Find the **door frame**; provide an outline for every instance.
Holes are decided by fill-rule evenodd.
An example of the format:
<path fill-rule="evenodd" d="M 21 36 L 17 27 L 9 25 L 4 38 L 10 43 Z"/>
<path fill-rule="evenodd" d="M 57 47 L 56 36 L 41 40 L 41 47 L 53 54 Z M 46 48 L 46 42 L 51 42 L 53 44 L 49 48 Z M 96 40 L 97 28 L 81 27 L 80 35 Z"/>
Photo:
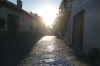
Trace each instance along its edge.
<path fill-rule="evenodd" d="M 11 14 L 8 13 L 7 16 L 7 38 L 10 39 L 9 32 L 9 28 L 10 30 L 9 25 L 11 23 L 9 23 L 12 18 L 15 18 L 17 22 L 17 31 L 16 29 L 17 33 L 18 36 L 18 32 L 19 22 L 19 17 L 15 15 Z M 16 38 L 17 40 L 17 37 Z"/>

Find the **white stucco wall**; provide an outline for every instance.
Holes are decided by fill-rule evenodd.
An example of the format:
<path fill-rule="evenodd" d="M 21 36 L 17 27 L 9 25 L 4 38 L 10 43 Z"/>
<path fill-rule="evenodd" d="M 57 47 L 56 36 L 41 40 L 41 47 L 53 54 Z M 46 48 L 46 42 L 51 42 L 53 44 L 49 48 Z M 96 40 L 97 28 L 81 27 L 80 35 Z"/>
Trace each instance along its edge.
<path fill-rule="evenodd" d="M 95 18 L 96 18 L 95 21 L 95 41 L 94 46 L 98 48 L 99 48 L 100 51 L 100 0 L 95 0 L 95 2 L 94 2 L 96 6 L 95 7 L 96 12 L 94 13 L 96 13 Z"/>
<path fill-rule="evenodd" d="M 97 3 L 96 2 L 100 0 L 73 0 L 72 5 L 72 10 L 71 21 L 71 25 L 70 40 L 71 45 L 72 43 L 72 38 L 73 24 L 73 16 L 74 16 L 84 9 L 85 9 L 84 20 L 84 26 L 83 41 L 83 49 L 87 54 L 89 50 L 90 49 L 95 46 L 96 46 L 95 43 L 96 41 L 99 41 L 100 44 L 99 38 L 98 40 L 95 39 L 98 38 L 94 35 L 98 33 L 95 31 L 98 31 L 94 29 L 97 28 L 94 26 L 98 26 L 94 24 L 96 23 L 99 24 L 100 22 L 99 23 L 100 20 L 98 20 L 98 21 L 97 23 L 96 16 L 96 9 Z M 98 4 L 100 3 L 99 1 Z M 100 7 L 99 5 L 98 8 Z M 98 16 L 99 18 L 99 15 Z M 99 31 L 100 33 L 100 30 Z"/>
<path fill-rule="evenodd" d="M 37 30 L 37 21 L 35 20 L 31 21 L 33 22 L 33 30 L 31 31 L 36 32 Z"/>
<path fill-rule="evenodd" d="M 31 19 L 28 17 L 24 15 L 22 15 L 20 21 L 19 20 L 20 24 L 19 31 L 30 31 Z"/>
<path fill-rule="evenodd" d="M 0 31 L 7 31 L 7 15 L 8 13 L 11 14 L 15 15 L 19 17 L 19 25 L 20 23 L 19 27 L 19 31 L 30 31 L 30 25 L 31 19 L 27 16 L 26 15 L 19 12 L 10 8 L 8 8 L 4 6 L 3 6 L 1 7 L 0 8 L 0 16 L 1 18 L 5 18 L 6 19 L 5 28 L 6 29 L 0 29 Z"/>

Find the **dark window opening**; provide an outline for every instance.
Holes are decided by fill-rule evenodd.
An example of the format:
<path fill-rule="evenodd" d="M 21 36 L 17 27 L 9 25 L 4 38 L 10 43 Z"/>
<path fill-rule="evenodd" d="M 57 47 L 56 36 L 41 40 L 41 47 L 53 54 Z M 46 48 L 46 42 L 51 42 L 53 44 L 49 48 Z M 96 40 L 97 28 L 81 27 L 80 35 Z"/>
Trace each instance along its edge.
<path fill-rule="evenodd" d="M 5 19 L 1 18 L 0 19 L 0 28 L 3 28 L 4 30 L 5 26 Z"/>

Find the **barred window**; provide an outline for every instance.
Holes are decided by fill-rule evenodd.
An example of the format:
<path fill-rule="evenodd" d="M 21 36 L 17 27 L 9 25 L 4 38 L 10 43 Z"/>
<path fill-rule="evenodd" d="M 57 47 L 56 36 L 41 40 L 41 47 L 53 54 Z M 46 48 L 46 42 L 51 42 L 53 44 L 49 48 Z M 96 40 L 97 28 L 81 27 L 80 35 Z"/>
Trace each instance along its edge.
<path fill-rule="evenodd" d="M 4 18 L 0 18 L 0 28 L 4 29 L 5 27 L 5 19 Z"/>

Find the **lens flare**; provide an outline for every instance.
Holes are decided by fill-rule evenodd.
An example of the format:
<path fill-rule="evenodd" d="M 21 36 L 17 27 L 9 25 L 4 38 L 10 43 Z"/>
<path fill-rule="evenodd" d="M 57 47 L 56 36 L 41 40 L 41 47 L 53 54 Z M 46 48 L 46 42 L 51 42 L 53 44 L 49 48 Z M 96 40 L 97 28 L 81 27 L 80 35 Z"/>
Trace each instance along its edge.
<path fill-rule="evenodd" d="M 43 15 L 43 19 L 46 24 L 46 26 L 52 26 L 53 23 L 56 16 L 57 10 L 56 10 L 52 7 L 49 6 L 42 8 L 38 13 L 42 15 Z"/>

